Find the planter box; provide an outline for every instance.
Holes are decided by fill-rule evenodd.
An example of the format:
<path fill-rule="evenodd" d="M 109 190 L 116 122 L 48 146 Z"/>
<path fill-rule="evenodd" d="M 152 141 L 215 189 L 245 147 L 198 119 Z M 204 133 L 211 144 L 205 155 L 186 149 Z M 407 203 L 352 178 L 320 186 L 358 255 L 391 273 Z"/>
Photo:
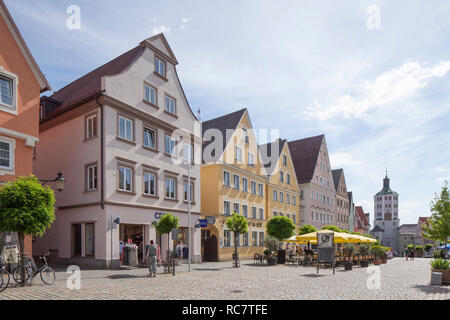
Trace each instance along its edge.
<path fill-rule="evenodd" d="M 350 262 L 348 262 L 344 264 L 345 270 L 352 270 L 353 264 Z"/>
<path fill-rule="evenodd" d="M 363 262 L 362 260 L 360 264 L 361 266 L 362 267 L 368 267 L 369 265 L 369 261 L 367 260 L 363 260 Z"/>
<path fill-rule="evenodd" d="M 387 259 L 382 259 L 381 262 L 382 264 L 386 264 L 387 263 Z"/>
<path fill-rule="evenodd" d="M 380 265 L 381 264 L 381 260 L 374 260 L 373 264 L 374 262 L 374 265 Z"/>
<path fill-rule="evenodd" d="M 432 272 L 437 272 L 442 274 L 442 284 L 450 284 L 450 270 L 443 270 L 433 269 Z"/>

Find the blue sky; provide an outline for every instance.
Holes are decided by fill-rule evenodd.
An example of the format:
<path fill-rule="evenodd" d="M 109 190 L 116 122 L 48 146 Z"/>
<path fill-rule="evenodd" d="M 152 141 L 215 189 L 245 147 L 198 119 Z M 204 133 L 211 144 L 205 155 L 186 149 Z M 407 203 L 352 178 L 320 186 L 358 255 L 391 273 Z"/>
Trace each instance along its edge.
<path fill-rule="evenodd" d="M 25 0 L 5 0 L 9 9 L 38 63 L 55 90 L 130 49 L 144 39 L 160 31 L 164 32 L 179 62 L 178 71 L 183 87 L 194 111 L 200 108 L 203 121 L 247 106 L 255 129 L 280 129 L 280 136 L 291 140 L 325 133 L 333 168 L 344 168 L 349 190 L 353 191 L 356 202 L 373 215 L 373 195 L 381 189 L 386 166 L 388 167 L 392 188 L 400 194 L 399 214 L 402 223 L 416 223 L 418 217 L 429 215 L 429 204 L 446 179 L 450 178 L 450 1 L 410 1 L 302 1 L 298 0 L 286 1 L 247 0 L 237 1 L 164 1 L 136 0 L 131 2 L 108 0 L 87 1 Z M 77 4 L 81 10 L 81 30 L 70 30 L 66 27 L 67 7 Z M 379 12 L 379 29 L 368 28 L 368 21 L 374 21 L 373 4 Z"/>

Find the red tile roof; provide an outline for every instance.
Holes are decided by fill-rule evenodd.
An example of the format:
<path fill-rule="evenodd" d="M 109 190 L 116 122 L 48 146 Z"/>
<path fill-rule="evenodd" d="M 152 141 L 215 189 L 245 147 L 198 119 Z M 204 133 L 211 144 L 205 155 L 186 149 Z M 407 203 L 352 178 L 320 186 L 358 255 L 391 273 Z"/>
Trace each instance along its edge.
<path fill-rule="evenodd" d="M 298 181 L 300 183 L 306 183 L 310 182 L 313 177 L 321 145 L 325 135 L 321 135 L 307 138 L 288 142 L 288 144 L 293 162 Z"/>
<path fill-rule="evenodd" d="M 360 206 L 355 206 L 355 212 L 357 217 L 358 227 L 359 229 L 363 229 L 368 227 L 369 225 L 366 215 L 364 212 L 362 207 Z"/>
<path fill-rule="evenodd" d="M 109 75 L 113 75 L 119 73 L 125 69 L 141 55 L 145 48 L 145 45 L 139 45 L 107 63 L 65 86 L 49 97 L 52 99 L 62 103 L 50 112 L 44 111 L 45 113 L 44 121 L 48 120 L 66 111 L 78 103 L 101 92 L 102 88 L 102 77 Z"/>

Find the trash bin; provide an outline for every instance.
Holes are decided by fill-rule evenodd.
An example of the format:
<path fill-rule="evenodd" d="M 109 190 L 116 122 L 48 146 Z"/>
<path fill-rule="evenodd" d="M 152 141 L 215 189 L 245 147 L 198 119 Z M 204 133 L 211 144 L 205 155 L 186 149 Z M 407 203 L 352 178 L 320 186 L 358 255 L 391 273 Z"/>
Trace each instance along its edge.
<path fill-rule="evenodd" d="M 277 251 L 277 264 L 285 264 L 286 260 L 286 250 L 281 249 Z"/>

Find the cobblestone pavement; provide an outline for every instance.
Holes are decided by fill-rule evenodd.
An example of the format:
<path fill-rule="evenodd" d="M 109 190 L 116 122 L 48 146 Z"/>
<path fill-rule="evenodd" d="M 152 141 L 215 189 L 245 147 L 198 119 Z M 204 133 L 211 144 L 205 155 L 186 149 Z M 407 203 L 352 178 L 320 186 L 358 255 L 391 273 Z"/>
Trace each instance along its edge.
<path fill-rule="evenodd" d="M 22 288 L 10 287 L 0 293 L 0 299 L 151 299 L 230 299 L 234 300 L 257 299 L 431 299 L 450 299 L 450 286 L 429 286 L 431 274 L 429 260 L 417 258 L 413 261 L 406 261 L 400 258 L 395 258 L 380 266 L 380 288 L 369 289 L 367 283 L 370 276 L 367 268 L 356 267 L 351 271 L 343 271 L 342 268 L 337 269 L 335 276 L 330 269 L 321 269 L 318 276 L 315 268 L 291 266 L 255 266 L 252 261 L 242 261 L 240 269 L 233 269 L 230 262 L 193 264 L 189 273 L 186 265 L 178 267 L 176 276 L 165 274 L 158 274 L 156 278 L 147 278 L 147 269 L 111 270 L 81 270 L 81 290 L 71 290 L 67 288 L 66 282 L 69 275 L 62 269 L 57 272 L 57 282 L 51 286 L 45 286 L 37 275 L 32 286 Z"/>

